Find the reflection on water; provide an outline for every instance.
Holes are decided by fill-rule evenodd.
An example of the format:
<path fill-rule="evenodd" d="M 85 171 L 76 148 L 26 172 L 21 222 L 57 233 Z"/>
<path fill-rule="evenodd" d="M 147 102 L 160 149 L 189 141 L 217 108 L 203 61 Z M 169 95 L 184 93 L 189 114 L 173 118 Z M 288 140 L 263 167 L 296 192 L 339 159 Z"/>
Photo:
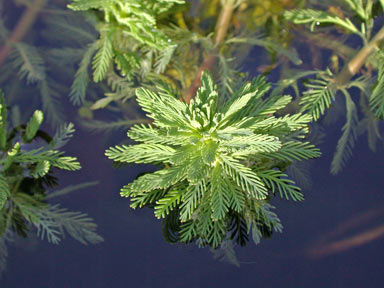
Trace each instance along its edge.
<path fill-rule="evenodd" d="M 346 251 L 369 243 L 380 238 L 384 235 L 384 224 L 372 227 L 372 222 L 378 218 L 384 216 L 384 209 L 380 208 L 381 209 L 374 209 L 357 215 L 346 221 L 339 224 L 336 228 L 319 239 L 316 242 L 308 251 L 308 256 L 316 259 L 328 256 L 333 254 L 345 252 Z M 362 230 L 362 231 L 349 235 L 351 230 Z"/>
<path fill-rule="evenodd" d="M 308 97 L 321 89 L 332 92 L 328 83 L 342 70 L 344 63 L 356 55 L 364 41 L 340 28 L 334 29 L 327 23 L 313 24 L 316 33 L 309 32 L 305 26 L 294 26 L 282 17 L 284 10 L 314 4 L 335 16 L 348 17 L 359 27 L 370 29 L 370 23 L 363 21 L 348 8 L 347 1 L 323 1 L 249 0 L 239 4 L 230 23 L 227 41 L 217 51 L 212 34 L 220 9 L 220 1 L 189 1 L 189 7 L 172 10 L 172 24 L 180 28 L 189 27 L 193 33 L 180 29 L 169 37 L 179 45 L 161 79 L 154 74 L 156 53 L 146 51 L 142 61 L 136 62 L 134 55 L 139 49 L 136 41 L 114 41 L 114 50 L 119 51 L 128 45 L 133 76 L 127 81 L 116 63 L 111 63 L 104 82 L 93 83 L 92 59 L 95 51 L 91 44 L 99 39 L 101 13 L 89 13 L 86 18 L 65 8 L 65 0 L 38 0 L 24 1 L 2 0 L 0 24 L 0 87 L 4 92 L 8 110 L 7 121 L 1 124 L 8 123 L 8 136 L 2 149 L 0 161 L 2 169 L 0 188 L 8 187 L 5 206 L 0 215 L 0 270 L 6 269 L 0 282 L 2 287 L 125 287 L 129 284 L 138 287 L 182 287 L 254 286 L 273 287 L 380 287 L 384 268 L 381 257 L 384 231 L 382 218 L 384 199 L 382 195 L 383 147 L 380 138 L 381 123 L 370 109 L 370 99 L 366 91 L 370 91 L 376 75 L 376 57 L 368 61 L 346 95 L 339 93 L 320 125 L 311 126 L 311 141 L 321 146 L 323 157 L 305 165 L 291 165 L 287 172 L 302 187 L 306 200 L 301 203 L 285 203 L 277 198 L 272 201 L 284 225 L 284 232 L 256 246 L 250 244 L 244 248 L 225 241 L 222 249 L 213 251 L 215 257 L 237 264 L 241 268 L 214 260 L 208 249 L 199 249 L 191 245 L 166 243 L 161 234 L 161 224 L 154 218 L 152 209 L 131 211 L 129 200 L 118 196 L 120 187 L 132 181 L 140 174 L 155 169 L 146 165 L 124 166 L 116 170 L 104 156 L 105 148 L 126 141 L 126 130 L 131 124 L 149 122 L 134 102 L 134 91 L 137 86 L 153 87 L 152 81 L 171 83 L 182 95 L 196 78 L 196 73 L 208 55 L 216 55 L 210 67 L 219 84 L 223 99 L 236 89 L 236 79 L 264 72 L 274 84 L 274 94 L 289 93 L 300 99 L 306 89 Z M 15 143 L 19 140 L 22 153 L 30 157 L 29 151 L 43 147 L 42 153 L 55 149 L 48 144 L 53 136 L 61 137 L 63 144 L 69 139 L 70 122 L 75 122 L 76 134 L 66 146 L 56 144 L 56 148 L 78 158 L 83 167 L 81 171 L 64 173 L 47 166 L 44 158 L 34 162 L 11 162 L 9 169 L 4 168 Z M 32 141 L 25 139 L 25 126 L 36 109 L 44 111 L 45 121 Z M 331 166 L 338 176 L 330 176 L 328 171 L 335 154 L 343 160 Z M 297 112 L 299 103 L 296 99 L 282 114 Z M 379 1 L 372 1 L 375 15 L 382 15 Z M 380 28 L 380 16 L 370 32 L 373 36 Z M 349 129 L 345 124 L 346 118 L 351 120 L 356 129 Z M 347 156 L 338 153 L 342 144 L 347 148 Z M 85 247 L 76 243 L 100 243 L 104 238 L 106 242 Z M 360 135 L 368 136 L 360 142 L 354 141 Z M 161 18 L 159 29 L 169 18 Z M 339 142 L 348 131 L 347 141 Z M 48 244 L 60 241 L 60 246 Z"/>

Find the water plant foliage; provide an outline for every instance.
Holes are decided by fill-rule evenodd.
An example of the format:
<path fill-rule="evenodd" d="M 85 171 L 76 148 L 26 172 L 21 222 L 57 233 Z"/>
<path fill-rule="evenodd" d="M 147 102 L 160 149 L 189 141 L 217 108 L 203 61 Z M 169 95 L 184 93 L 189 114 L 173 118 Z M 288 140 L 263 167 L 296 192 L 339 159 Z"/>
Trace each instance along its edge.
<path fill-rule="evenodd" d="M 103 14 L 103 18 L 99 23 L 97 28 L 100 33 L 100 38 L 95 43 L 90 45 L 80 65 L 75 82 L 72 86 L 71 97 L 72 101 L 78 104 L 83 102 L 85 98 L 85 82 L 88 81 L 86 72 L 88 66 L 92 61 L 93 79 L 95 82 L 99 82 L 105 78 L 108 71 L 112 65 L 114 63 L 123 76 L 130 78 L 136 73 L 143 71 L 142 66 L 148 64 L 148 60 L 151 62 L 152 57 L 156 57 L 155 66 L 157 71 L 163 72 L 165 67 L 171 59 L 176 46 L 162 30 L 158 29 L 157 24 L 157 19 L 160 15 L 164 16 L 174 5 L 183 4 L 183 0 L 169 0 L 123 1 L 119 0 L 101 1 L 74 0 L 68 7 L 73 10 L 77 11 L 100 10 Z M 143 55 L 145 53 L 145 58 L 141 59 Z M 145 51 L 141 49 L 145 47 Z"/>
<path fill-rule="evenodd" d="M 63 125 L 53 137 L 40 130 L 44 117 L 43 112 L 38 110 L 34 112 L 27 124 L 23 124 L 13 127 L 8 123 L 8 111 L 3 94 L 0 94 L 0 253 L 1 257 L 0 264 L 0 275 L 5 268 L 7 252 L 7 243 L 13 241 L 18 237 L 26 238 L 33 229 L 41 239 L 45 239 L 54 244 L 58 244 L 66 233 L 83 244 L 103 242 L 102 237 L 96 233 L 97 226 L 87 214 L 62 208 L 59 204 L 52 204 L 47 200 L 75 190 L 70 187 L 54 193 L 47 192 L 57 185 L 57 178 L 52 175 L 53 169 L 59 169 L 72 171 L 79 170 L 81 166 L 76 157 L 66 156 L 59 149 L 65 145 L 74 133 L 73 123 Z M 84 183 L 83 186 L 96 183 Z"/>
<path fill-rule="evenodd" d="M 70 85 L 66 84 L 73 80 L 73 76 L 76 72 L 77 64 L 87 50 L 89 44 L 96 41 L 96 33 L 90 23 L 82 17 L 74 16 L 75 12 L 68 10 L 63 10 L 55 0 L 35 1 L 33 5 L 28 1 L 13 1 L 8 1 L 10 6 L 4 5 L 7 9 L 0 9 L 0 38 L 1 55 L 0 64 L 0 85 L 11 103 L 17 102 L 21 96 L 28 97 L 30 111 L 21 115 L 27 115 L 37 109 L 43 111 L 47 122 L 55 129 L 69 121 L 64 113 L 63 106 L 70 91 Z M 4 10 L 18 11 L 22 9 L 29 10 L 29 13 L 22 14 L 21 18 L 31 15 L 36 15 L 30 19 L 20 21 L 22 27 L 13 27 L 9 20 L 10 11 L 6 12 Z M 88 98 L 94 97 L 95 86 L 87 85 Z M 38 11 L 46 11 L 46 12 L 39 14 Z M 28 37 L 21 37 L 27 33 Z M 0 6 L 5 2 L 1 1 Z"/>
<path fill-rule="evenodd" d="M 228 39 L 222 39 L 220 44 L 228 49 L 216 50 L 218 44 L 212 34 L 211 27 L 200 27 L 197 23 L 206 21 L 205 17 L 217 17 L 217 9 L 220 5 L 220 1 L 201 1 L 196 4 L 206 12 L 193 16 L 189 15 L 190 4 L 183 1 L 117 1 L 101 1 L 90 4 L 85 1 L 74 1 L 67 7 L 76 11 L 86 11 L 95 18 L 95 29 L 99 34 L 99 39 L 90 44 L 80 63 L 71 89 L 70 98 L 74 104 L 81 105 L 87 102 L 86 89 L 89 82 L 88 69 L 92 65 L 93 75 L 93 80 L 99 83 L 104 79 L 111 90 L 102 98 L 97 100 L 89 107 L 93 110 L 110 109 L 116 106 L 123 107 L 124 116 L 132 119 L 132 114 L 137 116 L 134 110 L 126 107 L 134 106 L 135 89 L 140 87 L 155 88 L 157 81 L 166 81 L 181 91 L 187 91 L 194 81 L 199 69 L 200 59 L 212 54 L 218 61 L 219 71 L 215 73 L 219 78 L 221 97 L 226 98 L 237 84 L 235 80 L 239 73 L 233 66 L 239 65 L 241 61 L 248 52 L 237 56 L 234 47 L 244 46 L 244 51 L 249 51 L 252 46 L 262 46 L 277 55 L 284 55 L 296 64 L 301 63 L 296 51 L 292 49 L 287 49 L 277 42 L 270 39 L 264 39 L 259 35 L 251 37 L 242 37 L 243 35 L 234 31 Z M 119 118 L 113 126 L 97 120 L 88 122 L 87 126 L 94 130 L 100 127 L 100 131 L 104 131 L 111 127 L 122 127 L 129 119 Z M 233 7 L 240 7 L 243 1 L 231 1 Z M 137 122 L 146 122 L 140 117 L 135 117 Z"/>
<path fill-rule="evenodd" d="M 308 186 L 308 159 L 319 157 L 320 153 L 309 139 L 317 138 L 323 124 L 336 123 L 342 117 L 341 131 L 331 164 L 331 173 L 337 174 L 347 165 L 358 137 L 366 132 L 369 146 L 375 151 L 384 119 L 384 30 L 376 16 L 383 15 L 384 0 L 307 1 L 303 0 L 207 0 L 194 1 L 174 0 L 71 0 L 66 11 L 59 9 L 54 1 L 38 1 L 49 6 L 39 19 L 45 29 L 34 29 L 26 39 L 13 39 L 12 21 L 7 20 L 0 4 L 0 55 L 9 55 L 0 59 L 0 80 L 12 104 L 19 94 L 34 100 L 38 94 L 40 107 L 35 113 L 32 101 L 29 113 L 21 113 L 18 107 L 7 108 L 2 97 L 0 124 L 0 214 L 0 254 L 7 255 L 2 245 L 15 234 L 26 235 L 28 227 L 35 226 L 40 236 L 56 244 L 65 230 L 82 243 L 102 241 L 95 232 L 96 226 L 85 214 L 66 210 L 57 205 L 48 204 L 49 195 L 44 188 L 51 187 L 55 179 L 51 174 L 53 168 L 76 170 L 80 168 L 76 158 L 65 156 L 60 150 L 74 133 L 73 124 L 66 124 L 61 102 L 69 100 L 80 116 L 88 120 L 81 123 L 84 127 L 104 133 L 129 128 L 126 143 L 107 149 L 106 156 L 119 163 L 153 164 L 160 170 L 142 175 L 121 189 L 121 195 L 130 198 L 132 208 L 150 207 L 161 221 L 165 239 L 171 242 L 197 242 L 200 246 L 221 247 L 228 253 L 215 252 L 219 258 L 226 257 L 236 264 L 233 242 L 243 245 L 251 238 L 257 243 L 283 228 L 271 202 L 275 195 L 294 201 L 302 201 L 304 196 L 299 186 Z M 40 130 L 44 115 L 57 132 L 52 138 Z M 9 119 L 8 110 L 14 115 L 33 115 L 29 120 Z M 279 78 L 273 89 L 266 79 L 271 72 Z M 295 43 L 300 43 L 303 59 L 310 59 L 311 63 L 304 63 L 295 49 Z M 252 50 L 261 56 L 247 58 Z M 14 1 L 29 7 L 29 1 Z M 98 119 L 99 115 L 111 118 L 106 121 Z M 39 42 L 54 44 L 44 48 Z M 250 80 L 253 73 L 259 76 Z"/>
<path fill-rule="evenodd" d="M 306 84 L 307 89 L 300 98 L 300 111 L 311 114 L 316 121 L 325 115 L 332 106 L 339 105 L 344 105 L 345 123 L 342 128 L 342 134 L 338 141 L 331 165 L 331 173 L 336 174 L 340 172 L 352 154 L 352 150 L 358 136 L 367 132 L 370 147 L 375 147 L 377 139 L 381 138 L 378 127 L 379 121 L 383 119 L 384 95 L 382 87 L 383 52 L 380 48 L 384 33 L 383 29 L 377 30 L 374 19 L 376 13 L 382 13 L 383 1 L 373 1 L 343 0 L 348 9 L 342 9 L 338 7 L 331 6 L 328 11 L 324 11 L 310 8 L 289 10 L 284 12 L 284 17 L 296 24 L 310 24 L 310 30 L 314 35 L 319 30 L 332 36 L 335 27 L 345 33 L 359 36 L 364 47 L 347 62 L 342 70 L 338 71 L 338 67 L 332 71 L 329 66 L 324 70 L 315 72 L 316 78 L 308 80 Z M 353 100 L 350 92 L 358 88 L 360 101 Z M 358 111 L 359 105 L 364 114 L 363 118 L 359 120 Z M 360 71 L 363 67 L 367 69 L 368 73 L 361 74 Z M 373 70 L 377 70 L 377 76 L 369 75 Z M 336 97 L 343 97 L 345 101 L 335 101 Z M 372 87 L 371 77 L 377 81 Z M 369 103 L 368 107 L 365 103 Z"/>
<path fill-rule="evenodd" d="M 263 235 L 263 228 L 271 233 L 275 229 L 280 230 L 281 224 L 277 217 L 271 210 L 269 199 L 275 194 L 294 201 L 303 201 L 303 195 L 293 181 L 287 178 L 283 171 L 294 160 L 299 161 L 321 156 L 319 150 L 305 140 L 311 116 L 299 113 L 280 117 L 272 116 L 279 110 L 285 107 L 291 100 L 291 96 L 280 96 L 263 100 L 264 96 L 270 88 L 263 77 L 256 78 L 251 82 L 245 84 L 223 105 L 218 105 L 218 92 L 209 73 L 204 72 L 195 98 L 188 104 L 179 100 L 169 89 L 160 86 L 158 94 L 144 88 L 137 90 L 137 102 L 153 121 L 151 125 L 135 125 L 127 132 L 130 138 L 141 143 L 131 146 L 116 146 L 106 150 L 106 155 L 115 161 L 132 163 L 150 163 L 162 165 L 163 169 L 142 176 L 122 188 L 120 195 L 131 198 L 133 208 L 141 207 L 145 205 L 154 205 L 156 218 L 166 218 L 175 213 L 180 226 L 177 232 L 180 241 L 185 242 L 197 240 L 200 245 L 208 245 L 215 248 L 228 238 L 239 238 L 240 243 L 244 241 L 242 233 L 248 234 L 252 228 L 256 234 Z M 245 231 L 241 231 L 241 225 L 245 225 Z"/>

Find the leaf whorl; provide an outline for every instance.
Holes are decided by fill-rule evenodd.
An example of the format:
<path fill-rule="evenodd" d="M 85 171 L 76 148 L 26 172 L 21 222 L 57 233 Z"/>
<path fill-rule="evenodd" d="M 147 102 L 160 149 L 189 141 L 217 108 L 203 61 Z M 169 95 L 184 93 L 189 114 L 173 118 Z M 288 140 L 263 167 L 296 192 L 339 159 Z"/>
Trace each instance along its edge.
<path fill-rule="evenodd" d="M 143 88 L 137 89 L 137 100 L 148 116 L 154 120 L 152 125 L 134 125 L 127 135 L 140 143 L 132 146 L 118 146 L 107 149 L 106 154 L 111 160 L 133 163 L 154 163 L 163 165 L 163 169 L 139 177 L 122 189 L 121 194 L 131 198 L 133 208 L 149 205 L 154 206 L 156 218 L 165 218 L 163 228 L 169 240 L 187 242 L 194 240 L 201 246 L 207 245 L 216 248 L 229 237 L 244 245 L 252 229 L 253 240 L 269 236 L 273 231 L 281 231 L 281 225 L 277 215 L 272 212 L 268 201 L 276 192 L 283 198 L 299 201 L 303 200 L 303 195 L 293 181 L 277 167 L 287 167 L 294 160 L 298 161 L 318 157 L 321 153 L 312 144 L 301 140 L 309 131 L 307 124 L 311 121 L 311 117 L 300 113 L 278 117 L 273 115 L 276 111 L 285 107 L 291 100 L 291 96 L 275 97 L 265 100 L 261 99 L 269 87 L 262 76 L 246 84 L 223 105 L 219 107 L 217 89 L 210 74 L 204 71 L 196 96 L 189 104 L 183 103 L 164 89 L 158 94 Z"/>

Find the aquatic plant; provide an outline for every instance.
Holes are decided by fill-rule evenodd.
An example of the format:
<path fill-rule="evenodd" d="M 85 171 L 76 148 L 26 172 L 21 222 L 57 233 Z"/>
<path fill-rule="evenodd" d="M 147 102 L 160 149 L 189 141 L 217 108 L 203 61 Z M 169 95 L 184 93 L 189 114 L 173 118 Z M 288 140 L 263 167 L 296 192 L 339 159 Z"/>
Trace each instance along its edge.
<path fill-rule="evenodd" d="M 140 53 L 138 53 L 140 46 L 144 45 L 147 49 L 146 54 L 158 54 L 156 67 L 162 72 L 172 56 L 175 46 L 162 30 L 158 30 L 156 18 L 160 15 L 164 16 L 176 4 L 184 4 L 184 0 L 168 0 L 124 1 L 118 0 L 106 1 L 98 0 L 100 1 L 74 0 L 68 7 L 73 10 L 78 11 L 84 11 L 92 9 L 102 10 L 103 14 L 103 22 L 99 24 L 100 38 L 90 49 L 96 52 L 92 62 L 94 82 L 98 82 L 104 79 L 110 65 L 114 62 L 123 75 L 132 76 L 134 69 L 140 67 Z M 74 84 L 72 95 L 80 95 L 83 93 L 76 93 L 77 89 Z M 79 99 L 74 98 L 74 102 L 83 100 Z"/>
<path fill-rule="evenodd" d="M 17 102 L 21 97 L 28 97 L 30 111 L 25 116 L 37 109 L 44 112 L 47 121 L 55 130 L 67 121 L 63 105 L 70 91 L 69 83 L 73 79 L 78 63 L 90 44 L 96 41 L 96 33 L 93 28 L 91 19 L 85 19 L 76 15 L 71 11 L 62 9 L 57 1 L 49 0 L 35 0 L 31 1 L 9 1 L 5 8 L 0 7 L 0 85 L 6 94 L 10 105 Z M 101 88 L 89 84 L 87 96 L 91 99 L 95 96 L 95 92 Z M 17 14 L 23 12 L 14 25 L 13 21 L 9 21 L 9 15 Z M 85 108 L 78 112 L 84 114 Z"/>
<path fill-rule="evenodd" d="M 333 56 L 337 64 L 322 71 L 307 71 L 295 79 L 284 79 L 285 83 L 294 82 L 299 78 L 306 77 L 310 74 L 314 75 L 316 79 L 309 79 L 305 85 L 307 89 L 299 100 L 300 110 L 313 116 L 314 120 L 318 120 L 323 115 L 333 106 L 345 105 L 341 109 L 346 121 L 342 129 L 342 135 L 339 139 L 331 165 L 331 173 L 336 174 L 340 172 L 350 157 L 358 135 L 367 133 L 370 149 L 375 150 L 377 140 L 381 138 L 379 124 L 384 118 L 384 105 L 383 76 L 384 62 L 383 53 L 380 47 L 384 39 L 384 28 L 379 29 L 375 23 L 375 18 L 378 13 L 382 14 L 384 7 L 384 1 L 343 0 L 347 9 L 342 9 L 338 6 L 330 6 L 328 11 L 324 11 L 310 8 L 289 10 L 284 13 L 286 19 L 296 24 L 309 24 L 311 34 L 322 33 L 322 39 L 329 37 L 334 39 L 335 29 L 340 33 L 347 34 L 350 38 L 358 36 L 361 40 L 363 48 L 359 51 L 350 59 L 343 55 L 346 60 L 342 70 L 338 71 L 338 56 Z M 337 52 L 354 50 L 345 45 L 334 41 L 333 48 L 343 47 Z M 360 90 L 359 100 L 354 100 L 350 93 L 354 89 Z M 342 95 L 344 99 L 343 103 L 336 100 Z M 363 116 L 361 120 L 358 111 L 359 105 Z M 377 70 L 377 77 L 371 72 Z"/>
<path fill-rule="evenodd" d="M 102 109 L 119 110 L 124 115 L 114 122 L 88 121 L 87 127 L 104 132 L 110 128 L 117 128 L 129 124 L 145 122 L 135 107 L 135 90 L 140 87 L 154 89 L 159 81 L 170 83 L 182 93 L 187 102 L 193 97 L 198 87 L 202 70 L 208 69 L 219 78 L 221 95 L 223 100 L 229 96 L 237 84 L 235 79 L 241 75 L 233 66 L 239 65 L 252 47 L 261 46 L 278 55 L 283 55 L 296 63 L 301 62 L 294 50 L 284 48 L 275 41 L 257 36 L 249 37 L 227 27 L 233 13 L 237 13 L 244 2 L 231 0 L 223 7 L 229 7 L 218 16 L 217 12 L 221 1 L 203 1 L 194 4 L 203 13 L 190 16 L 190 4 L 179 1 L 124 1 L 118 0 L 89 2 L 81 0 L 74 1 L 67 7 L 76 11 L 86 11 L 96 19 L 95 28 L 99 34 L 99 39 L 89 46 L 81 61 L 72 86 L 71 101 L 75 104 L 79 105 L 86 101 L 86 88 L 89 81 L 88 67 L 92 66 L 94 81 L 99 82 L 104 79 L 112 91 L 107 92 L 104 97 L 94 102 L 90 108 L 94 110 Z M 214 27 L 205 26 L 206 20 L 215 17 L 221 24 Z M 237 55 L 236 48 L 242 47 L 243 55 Z M 237 27 L 244 26 L 243 22 L 238 20 Z M 216 31 L 213 38 L 211 28 Z M 210 10 L 213 14 L 205 14 Z M 218 63 L 216 71 L 214 63 Z"/>
<path fill-rule="evenodd" d="M 133 208 L 148 206 L 155 208 L 155 217 L 163 219 L 163 230 L 167 240 L 188 242 L 196 239 L 201 246 L 208 245 L 216 248 L 230 239 L 235 239 L 243 245 L 251 231 L 253 235 L 268 236 L 276 226 L 281 227 L 276 215 L 268 210 L 270 197 L 276 192 L 294 200 L 302 200 L 300 189 L 284 174 L 296 161 L 319 156 L 318 151 L 308 143 L 292 142 L 291 138 L 304 137 L 309 122 L 319 119 L 331 105 L 338 90 L 344 95 L 347 121 L 332 164 L 332 173 L 338 173 L 350 155 L 356 133 L 355 126 L 360 126 L 360 131 L 369 122 L 358 122 L 356 106 L 348 90 L 355 87 L 366 93 L 369 83 L 367 75 L 357 79 L 351 79 L 357 70 L 348 76 L 345 69 L 339 72 L 334 66 L 323 71 L 318 70 L 300 71 L 290 78 L 282 79 L 270 94 L 265 94 L 268 86 L 260 76 L 243 87 L 240 83 L 243 75 L 233 67 L 231 55 L 236 55 L 233 47 L 259 45 L 279 53 L 296 65 L 302 64 L 294 50 L 285 48 L 268 39 L 259 39 L 244 32 L 236 34 L 236 26 L 243 25 L 236 16 L 243 15 L 255 3 L 234 0 L 203 2 L 205 16 L 217 18 L 214 37 L 206 37 L 197 29 L 190 31 L 189 27 L 197 28 L 193 22 L 189 22 L 184 13 L 185 6 L 181 5 L 179 10 L 164 9 L 163 18 L 137 4 L 140 14 L 151 13 L 153 21 L 141 23 L 144 18 L 137 19 L 133 16 L 130 4 L 117 0 L 89 5 L 80 0 L 68 6 L 75 10 L 100 11 L 98 49 L 92 61 L 94 81 L 98 82 L 105 78 L 111 86 L 122 87 L 117 93 L 107 94 L 93 105 L 94 109 L 102 108 L 114 102 L 125 101 L 136 95 L 138 103 L 154 122 L 148 125 L 135 125 L 128 132 L 129 139 L 144 143 L 131 146 L 123 145 L 108 149 L 106 155 L 117 162 L 151 163 L 161 165 L 161 170 L 143 175 L 120 191 L 122 195 L 131 198 Z M 357 25 L 333 6 L 330 13 L 312 9 L 294 9 L 285 12 L 283 16 L 296 24 L 311 23 L 311 29 L 334 23 L 349 33 L 359 35 L 370 50 L 381 41 L 379 36 L 371 37 L 374 21 L 373 2 L 347 1 L 349 6 L 361 19 L 361 29 L 356 29 Z M 136 20 L 151 41 L 144 41 L 121 14 Z M 379 117 L 382 110 L 380 93 L 374 93 L 371 102 L 372 113 Z M 297 91 L 295 102 L 288 105 L 292 98 L 281 93 L 290 85 Z M 300 96 L 297 81 L 306 77 L 307 92 Z M 232 110 L 231 105 L 235 105 L 233 119 L 225 124 L 225 109 Z M 125 72 L 119 59 L 123 53 L 131 60 Z M 212 70 L 219 86 L 215 86 L 209 73 L 202 74 L 204 70 Z M 161 33 L 158 40 L 165 45 L 155 45 L 153 33 Z M 209 12 L 221 4 L 222 8 L 218 16 Z M 195 42 L 203 48 L 201 53 L 191 49 Z M 286 148 L 296 155 L 283 157 Z M 88 58 L 83 70 L 90 64 L 92 58 Z M 172 51 L 162 58 L 162 51 Z M 370 122 L 378 123 L 374 117 L 369 117 Z M 273 129 L 284 129 L 281 135 Z M 296 6 L 291 2 L 285 4 L 291 7 Z M 128 47 L 124 41 L 135 44 Z M 213 65 L 218 62 L 219 70 Z M 267 112 L 263 114 L 263 104 Z"/>
<path fill-rule="evenodd" d="M 277 193 L 283 198 L 299 201 L 304 199 L 300 189 L 284 173 L 285 168 L 294 160 L 300 161 L 321 156 L 319 150 L 304 139 L 309 131 L 307 126 L 312 117 L 300 113 L 278 117 L 274 116 L 277 111 L 282 109 L 292 100 L 290 95 L 263 98 L 271 86 L 261 76 L 244 85 L 223 105 L 218 104 L 218 92 L 209 73 L 203 73 L 200 86 L 194 99 L 188 104 L 180 101 L 173 91 L 166 87 L 158 87 L 158 94 L 144 88 L 137 90 L 137 102 L 153 121 L 151 125 L 135 125 L 128 132 L 129 138 L 143 143 L 131 146 L 116 146 L 107 150 L 106 155 L 115 161 L 132 163 L 151 163 L 161 165 L 163 169 L 141 176 L 131 183 L 123 187 L 121 191 L 122 196 L 131 198 L 131 207 L 135 208 L 153 204 L 156 218 L 168 218 L 177 217 L 170 229 L 174 239 L 184 242 L 195 240 L 202 246 L 208 245 L 215 248 L 228 238 L 235 239 L 243 246 L 251 229 L 253 234 L 261 236 L 268 235 L 274 230 L 281 231 L 281 224 L 268 201 Z"/>
<path fill-rule="evenodd" d="M 243 246 L 251 233 L 256 242 L 282 227 L 269 202 L 275 193 L 298 202 L 304 198 L 299 189 L 286 175 L 290 171 L 300 177 L 307 174 L 300 171 L 298 161 L 319 157 L 319 151 L 307 142 L 319 129 L 318 123 L 309 124 L 324 118 L 325 123 L 341 116 L 346 118 L 331 166 L 331 173 L 339 173 L 351 155 L 357 136 L 366 132 L 371 150 L 375 149 L 384 115 L 383 77 L 384 73 L 384 55 L 381 49 L 384 33 L 376 23 L 375 16 L 383 14 L 384 2 L 380 0 L 301 1 L 289 0 L 220 0 L 191 2 L 180 0 L 151 0 L 139 1 L 107 0 L 74 0 L 67 6 L 76 12 L 53 13 L 43 19 L 48 32 L 38 37 L 67 44 L 48 50 L 48 56 L 37 49 L 34 41 L 13 41 L 5 24 L 0 20 L 0 40 L 14 50 L 3 69 L 13 68 L 24 82 L 37 84 L 49 122 L 60 123 L 55 113 L 59 96 L 68 94 L 71 102 L 78 107 L 81 115 L 91 119 L 84 126 L 104 132 L 134 125 L 128 132 L 129 139 L 142 143 L 130 146 L 121 145 L 108 149 L 105 155 L 118 162 L 157 164 L 162 169 L 141 176 L 123 188 L 121 194 L 131 199 L 133 208 L 148 206 L 154 208 L 156 217 L 162 219 L 162 227 L 166 240 L 187 242 L 195 240 L 202 246 L 229 248 L 232 238 Z M 254 64 L 256 71 L 266 75 L 274 70 L 279 79 L 271 92 L 263 76 L 252 78 L 240 68 L 254 46 L 261 46 L 265 56 L 256 61 L 271 60 Z M 294 36 L 302 39 L 313 67 L 303 64 L 294 47 L 289 47 Z M 56 92 L 57 82 L 48 70 L 65 77 L 74 77 L 69 94 L 61 87 L 60 94 Z M 101 121 L 93 117 L 93 110 L 107 109 L 117 121 Z M 10 74 L 2 74 L 1 82 L 18 79 Z M 359 52 L 349 39 L 361 39 Z M 103 97 L 92 92 L 92 87 L 102 87 Z M 319 48 L 331 51 L 324 60 Z M 294 99 L 284 93 L 287 88 L 295 93 Z M 144 119 L 136 104 L 146 112 L 149 119 Z M 41 164 L 42 174 L 47 164 Z M 10 195 L 2 193 L 3 200 Z M 301 82 L 307 91 L 302 92 Z M 324 68 L 322 62 L 330 64 Z"/>
<path fill-rule="evenodd" d="M 66 233 L 83 244 L 100 242 L 104 239 L 96 233 L 97 225 L 84 213 L 71 211 L 56 204 L 49 203 L 49 199 L 72 191 L 76 188 L 86 187 L 96 183 L 84 183 L 77 187 L 69 187 L 53 193 L 47 193 L 51 188 L 57 185 L 57 178 L 53 176 L 53 169 L 59 169 L 73 171 L 80 169 L 80 164 L 75 157 L 65 156 L 59 149 L 66 144 L 74 132 L 72 123 L 66 124 L 52 137 L 40 129 L 44 117 L 42 111 L 36 110 L 27 124 L 21 124 L 13 127 L 8 124 L 8 117 L 12 118 L 16 115 L 9 115 L 3 94 L 1 92 L 0 97 L 0 255 L 2 255 L 0 263 L 0 274 L 5 268 L 7 249 L 6 242 L 12 242 L 17 236 L 26 238 L 31 230 L 36 230 L 37 235 L 42 239 L 47 239 L 50 243 L 58 244 Z M 12 122 L 17 122 L 14 118 Z"/>

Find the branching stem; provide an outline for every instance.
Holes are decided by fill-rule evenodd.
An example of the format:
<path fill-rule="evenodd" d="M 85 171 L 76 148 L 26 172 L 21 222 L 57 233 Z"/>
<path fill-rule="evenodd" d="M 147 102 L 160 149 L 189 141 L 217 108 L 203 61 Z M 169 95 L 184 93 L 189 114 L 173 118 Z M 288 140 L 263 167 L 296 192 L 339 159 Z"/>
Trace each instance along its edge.
<path fill-rule="evenodd" d="M 379 49 L 380 44 L 384 41 L 384 27 L 382 27 L 377 34 L 373 37 L 371 41 L 360 50 L 344 67 L 340 73 L 336 76 L 335 81 L 338 86 L 344 86 L 361 68 L 364 64 L 367 59 L 375 50 Z"/>
<path fill-rule="evenodd" d="M 232 0 L 227 0 L 221 11 L 216 24 L 215 31 L 215 47 L 214 51 L 206 56 L 203 62 L 199 68 L 197 73 L 191 85 L 186 92 L 183 97 L 185 102 L 189 103 L 191 99 L 195 96 L 197 90 L 200 85 L 200 81 L 201 75 L 204 70 L 211 70 L 216 61 L 216 55 L 218 51 L 220 46 L 225 39 L 229 27 L 229 23 L 232 17 L 235 6 L 235 2 Z"/>

